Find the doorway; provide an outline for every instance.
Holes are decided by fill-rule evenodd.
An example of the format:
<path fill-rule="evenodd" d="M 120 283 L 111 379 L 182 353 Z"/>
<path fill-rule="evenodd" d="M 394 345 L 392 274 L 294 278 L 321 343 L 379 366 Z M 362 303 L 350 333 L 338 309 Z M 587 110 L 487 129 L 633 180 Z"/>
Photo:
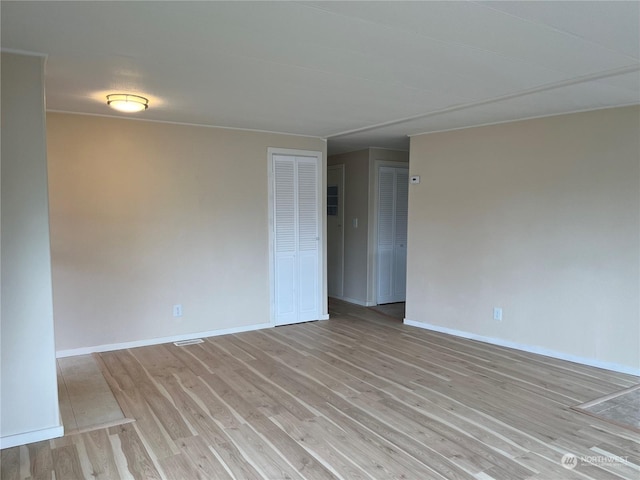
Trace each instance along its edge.
<path fill-rule="evenodd" d="M 327 167 L 327 257 L 328 279 L 328 295 L 332 297 L 342 298 L 344 293 L 344 185 L 345 165 L 336 165 Z"/>

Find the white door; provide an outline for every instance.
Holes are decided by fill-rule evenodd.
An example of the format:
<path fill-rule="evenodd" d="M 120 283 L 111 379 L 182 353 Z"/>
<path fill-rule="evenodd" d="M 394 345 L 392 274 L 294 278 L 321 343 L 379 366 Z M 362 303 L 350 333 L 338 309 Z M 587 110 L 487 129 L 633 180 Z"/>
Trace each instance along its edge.
<path fill-rule="evenodd" d="M 327 168 L 327 247 L 328 281 L 328 295 L 331 297 L 343 298 L 344 267 L 344 165 L 336 165 Z"/>
<path fill-rule="evenodd" d="M 273 203 L 271 207 L 273 222 L 273 253 L 274 257 L 273 306 L 275 325 L 281 325 L 320 319 L 320 259 L 320 211 L 321 201 L 320 194 L 319 157 L 290 155 L 271 154 Z"/>
<path fill-rule="evenodd" d="M 377 304 L 401 302 L 406 300 L 407 226 L 408 200 L 408 169 L 396 167 L 380 167 L 378 178 L 377 267 Z"/>

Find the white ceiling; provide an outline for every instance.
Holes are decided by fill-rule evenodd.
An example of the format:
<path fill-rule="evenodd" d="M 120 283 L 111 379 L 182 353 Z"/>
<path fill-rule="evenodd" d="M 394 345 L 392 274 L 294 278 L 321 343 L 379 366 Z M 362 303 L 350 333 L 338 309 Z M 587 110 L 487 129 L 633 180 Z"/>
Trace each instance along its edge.
<path fill-rule="evenodd" d="M 311 135 L 326 138 L 333 153 L 368 147 L 408 148 L 407 135 L 577 111 L 640 103 L 640 2 L 618 2 L 222 2 L 17 2 L 1 1 L 1 49 L 46 54 L 46 97 L 49 110 L 118 116 L 106 106 L 106 93 L 137 93 L 151 98 L 150 108 L 136 118 Z"/>

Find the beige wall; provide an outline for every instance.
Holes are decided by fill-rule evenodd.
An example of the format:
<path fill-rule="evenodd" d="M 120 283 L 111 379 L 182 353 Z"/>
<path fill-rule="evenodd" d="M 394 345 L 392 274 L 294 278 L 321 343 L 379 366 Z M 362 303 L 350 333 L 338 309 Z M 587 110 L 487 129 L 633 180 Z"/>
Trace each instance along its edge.
<path fill-rule="evenodd" d="M 369 149 L 337 155 L 333 155 L 328 158 L 328 165 L 345 165 L 344 218 L 344 282 L 343 299 L 365 305 L 367 297 L 367 269 L 368 215 L 369 163 Z M 358 228 L 353 228 L 353 221 L 356 217 L 358 221 Z"/>
<path fill-rule="evenodd" d="M 411 174 L 421 175 L 422 183 L 410 187 L 407 319 L 576 358 L 632 371 L 640 367 L 639 263 L 640 259 L 639 107 L 627 107 L 412 137 L 411 142 Z M 503 322 L 493 321 L 493 306 L 503 307 Z"/>
<path fill-rule="evenodd" d="M 327 151 L 324 140 L 313 138 L 54 113 L 48 116 L 52 256 L 57 350 L 61 351 L 230 329 L 246 328 L 270 322 L 267 147 Z M 172 304 L 183 304 L 184 317 L 172 317 Z"/>
<path fill-rule="evenodd" d="M 63 434 L 59 416 L 54 341 L 48 212 L 46 146 L 43 83 L 43 58 L 2 53 L 1 116 L 2 120 L 1 167 L 1 314 L 0 329 L 1 333 L 0 444 L 2 448 L 51 438 Z"/>

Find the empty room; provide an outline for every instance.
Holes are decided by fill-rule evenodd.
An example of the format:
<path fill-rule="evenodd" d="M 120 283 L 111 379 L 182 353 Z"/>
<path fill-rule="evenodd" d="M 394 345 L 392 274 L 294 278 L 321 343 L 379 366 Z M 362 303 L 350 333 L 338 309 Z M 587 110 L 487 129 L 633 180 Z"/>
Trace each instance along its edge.
<path fill-rule="evenodd" d="M 0 475 L 2 479 L 196 479 L 637 480 L 640 476 L 640 2 L 276 1 L 1 1 L 1 160 Z"/>

